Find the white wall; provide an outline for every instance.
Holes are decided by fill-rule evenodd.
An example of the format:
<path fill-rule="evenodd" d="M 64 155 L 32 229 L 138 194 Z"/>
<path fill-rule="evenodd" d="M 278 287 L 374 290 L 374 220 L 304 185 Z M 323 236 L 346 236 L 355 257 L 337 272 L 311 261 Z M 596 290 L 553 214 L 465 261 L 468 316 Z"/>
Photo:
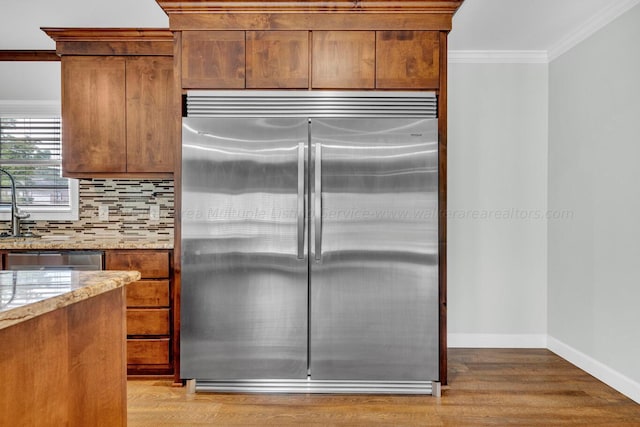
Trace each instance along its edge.
<path fill-rule="evenodd" d="M 548 229 L 549 249 L 548 280 L 549 284 L 548 313 L 550 347 L 574 360 L 586 362 L 604 369 L 606 376 L 623 381 L 616 388 L 626 387 L 629 395 L 640 401 L 640 30 L 640 6 L 637 6 L 550 64 L 549 179 L 549 206 L 554 209 L 567 209 L 576 212 L 573 221 L 550 221 Z"/>
<path fill-rule="evenodd" d="M 449 70 L 448 209 L 448 325 L 450 346 L 523 346 L 544 347 L 546 334 L 547 224 L 545 217 L 547 206 L 547 146 L 548 70 L 546 64 L 476 64 L 452 63 Z"/>
<path fill-rule="evenodd" d="M 0 102 L 10 100 L 17 101 L 32 100 L 38 100 L 59 101 L 61 96 L 61 85 L 60 62 L 26 62 L 0 61 Z"/>

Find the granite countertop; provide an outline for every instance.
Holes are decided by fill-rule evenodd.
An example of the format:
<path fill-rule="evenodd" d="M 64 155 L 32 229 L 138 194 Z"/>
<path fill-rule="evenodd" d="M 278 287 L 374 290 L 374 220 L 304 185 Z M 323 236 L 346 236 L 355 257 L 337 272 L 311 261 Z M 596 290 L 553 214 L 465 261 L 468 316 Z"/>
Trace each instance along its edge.
<path fill-rule="evenodd" d="M 173 249 L 173 237 L 167 237 L 167 239 L 153 241 L 145 240 L 136 237 L 124 238 L 108 238 L 92 235 L 63 236 L 61 235 L 49 235 L 36 238 L 29 237 L 11 238 L 0 238 L 0 250 L 46 250 L 51 249 L 55 250 L 62 249 L 153 249 Z"/>
<path fill-rule="evenodd" d="M 129 283 L 140 279 L 140 273 L 136 271 L 84 271 L 62 270 L 50 270 L 46 271 L 0 271 L 0 330 L 25 321 L 46 313 L 124 286 Z"/>

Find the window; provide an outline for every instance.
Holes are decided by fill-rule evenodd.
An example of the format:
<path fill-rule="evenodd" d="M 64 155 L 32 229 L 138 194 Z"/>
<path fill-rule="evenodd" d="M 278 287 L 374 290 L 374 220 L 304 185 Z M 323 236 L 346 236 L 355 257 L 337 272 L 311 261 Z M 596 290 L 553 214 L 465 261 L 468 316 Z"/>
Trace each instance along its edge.
<path fill-rule="evenodd" d="M 77 180 L 61 177 L 61 120 L 59 115 L 30 115 L 26 114 L 16 115 L 0 114 L 0 167 L 11 174 L 14 178 L 16 187 L 16 201 L 21 211 L 30 213 L 29 220 L 61 220 L 78 219 L 78 191 Z M 0 173 L 0 218 L 9 220 L 12 195 L 11 181 L 5 173 Z"/>

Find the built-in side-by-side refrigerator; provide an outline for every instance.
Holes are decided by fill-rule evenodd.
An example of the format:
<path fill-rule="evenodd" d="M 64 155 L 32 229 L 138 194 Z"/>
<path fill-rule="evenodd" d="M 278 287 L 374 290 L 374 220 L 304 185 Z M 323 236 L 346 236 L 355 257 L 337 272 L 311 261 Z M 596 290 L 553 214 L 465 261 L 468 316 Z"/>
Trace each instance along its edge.
<path fill-rule="evenodd" d="M 195 379 L 197 391 L 409 393 L 433 393 L 439 377 L 438 271 L 438 139 L 435 94 L 424 92 L 310 92 L 261 91 L 247 92 L 194 91 L 188 93 L 182 140 L 181 274 L 181 378 Z"/>

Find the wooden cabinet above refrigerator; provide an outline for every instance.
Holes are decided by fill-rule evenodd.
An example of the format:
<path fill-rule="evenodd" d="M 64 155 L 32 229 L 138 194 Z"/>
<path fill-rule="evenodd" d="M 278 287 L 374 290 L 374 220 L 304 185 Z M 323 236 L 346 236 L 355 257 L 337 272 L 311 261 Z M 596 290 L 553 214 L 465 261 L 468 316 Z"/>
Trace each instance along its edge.
<path fill-rule="evenodd" d="M 406 30 L 390 31 L 346 31 L 342 30 L 320 31 L 250 31 L 186 30 L 181 33 L 181 81 L 183 89 L 383 89 L 437 89 L 439 85 L 439 32 Z"/>

